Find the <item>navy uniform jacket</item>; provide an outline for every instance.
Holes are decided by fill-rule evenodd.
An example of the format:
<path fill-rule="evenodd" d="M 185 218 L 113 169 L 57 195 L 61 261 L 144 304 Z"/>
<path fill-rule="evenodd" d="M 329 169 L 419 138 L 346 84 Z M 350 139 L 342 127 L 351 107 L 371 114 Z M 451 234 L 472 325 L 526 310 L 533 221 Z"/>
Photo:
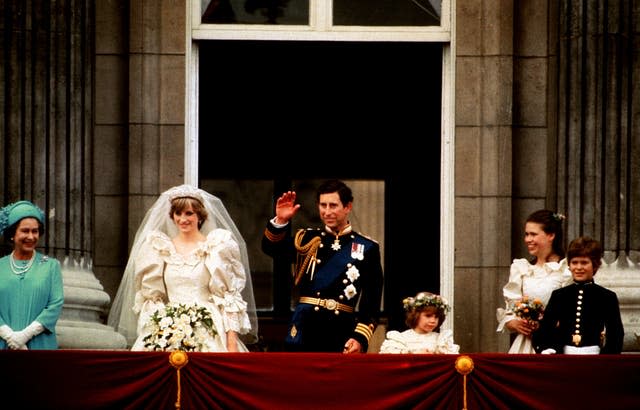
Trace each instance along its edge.
<path fill-rule="evenodd" d="M 298 303 L 292 317 L 285 342 L 289 351 L 342 352 L 346 341 L 350 338 L 358 339 L 365 352 L 378 319 L 382 294 L 383 278 L 380 251 L 378 243 L 354 231 L 339 236 L 340 249 L 336 250 L 332 246 L 336 240 L 335 235 L 323 229 L 309 229 L 297 231 L 302 236 L 297 248 L 308 247 L 314 241 L 318 241 L 314 259 L 310 258 L 304 267 L 304 255 L 297 251 L 293 238 L 287 234 L 287 227 L 279 228 L 268 222 L 262 241 L 262 251 L 274 258 L 281 258 L 294 264 L 294 273 L 301 298 L 307 297 L 324 301 L 331 300 L 340 303 L 342 307 L 350 307 L 354 310 L 350 312 L 307 303 Z"/>
<path fill-rule="evenodd" d="M 598 345 L 601 349 L 600 354 L 616 354 L 622 351 L 624 335 L 624 331 L 620 313 L 619 304 L 616 293 L 591 281 L 586 283 L 575 283 L 553 291 L 542 318 L 539 330 L 534 333 L 533 342 L 538 352 L 550 348 L 555 349 L 557 353 L 563 353 L 565 345 L 580 347 Z"/>

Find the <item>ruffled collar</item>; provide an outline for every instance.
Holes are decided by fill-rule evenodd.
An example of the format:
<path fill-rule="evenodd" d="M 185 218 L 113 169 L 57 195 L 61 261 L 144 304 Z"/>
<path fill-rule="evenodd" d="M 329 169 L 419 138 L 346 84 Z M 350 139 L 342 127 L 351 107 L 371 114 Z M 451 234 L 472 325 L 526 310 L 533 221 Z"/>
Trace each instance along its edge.
<path fill-rule="evenodd" d="M 157 231 L 153 233 L 151 241 L 154 249 L 162 256 L 176 263 L 181 262 L 188 264 L 197 264 L 199 260 L 210 253 L 215 241 L 213 233 L 211 231 L 204 241 L 199 242 L 197 246 L 192 251 L 185 255 L 178 253 L 172 241 L 165 233 Z"/>
<path fill-rule="evenodd" d="M 566 258 L 559 261 L 546 262 L 541 266 L 536 265 L 532 264 L 525 258 L 513 260 L 519 268 L 521 276 L 534 276 L 536 272 L 544 272 L 545 274 L 549 274 L 562 271 L 564 269 Z"/>
<path fill-rule="evenodd" d="M 562 260 L 557 262 L 556 261 L 548 262 L 544 263 L 543 268 L 547 273 L 548 273 L 560 270 L 562 266 Z"/>

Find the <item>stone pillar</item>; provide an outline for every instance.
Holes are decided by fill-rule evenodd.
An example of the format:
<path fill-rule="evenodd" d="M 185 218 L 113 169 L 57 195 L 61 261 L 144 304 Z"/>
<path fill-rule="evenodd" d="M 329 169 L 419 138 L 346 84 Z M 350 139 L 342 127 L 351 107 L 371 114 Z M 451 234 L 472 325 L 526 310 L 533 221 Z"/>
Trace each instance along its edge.
<path fill-rule="evenodd" d="M 640 351 L 640 265 L 637 261 L 635 262 L 623 251 L 617 253 L 609 251 L 605 255 L 603 264 L 594 277 L 595 282 L 616 292 L 621 308 L 621 314 L 625 331 L 623 351 L 637 352 Z"/>
<path fill-rule="evenodd" d="M 634 79 L 640 78 L 640 63 L 638 47 L 640 36 L 636 28 L 640 22 L 640 14 L 631 10 L 632 2 L 621 2 L 562 0 L 559 5 L 558 100 L 558 141 L 557 150 L 558 164 L 557 185 L 558 209 L 565 209 L 568 217 L 567 241 L 584 234 L 601 241 L 605 250 L 604 264 L 595 276 L 595 281 L 618 294 L 625 331 L 624 351 L 640 351 L 636 334 L 640 332 L 640 204 L 640 105 L 640 85 Z"/>
<path fill-rule="evenodd" d="M 456 1 L 456 51 L 455 206 L 455 248 L 454 331 L 463 351 L 506 351 L 508 347 L 508 336 L 496 332 L 495 311 L 502 303 L 501 289 L 508 276 L 511 252 L 508 241 L 511 229 L 512 187 L 512 144 L 514 61 L 513 49 L 514 5 L 522 2 L 496 1 Z M 426 214 L 426 221 L 436 216 Z"/>
<path fill-rule="evenodd" d="M 65 301 L 58 328 L 61 348 L 124 348 L 124 337 L 102 324 L 101 314 L 110 300 L 93 273 L 90 261 L 95 240 L 92 215 L 93 149 L 93 30 L 95 23 L 94 2 L 89 0 L 46 2 L 27 0 L 16 2 L 4 2 L 2 9 L 3 50 L 8 57 L 2 64 L 0 103 L 3 112 L 2 129 L 6 131 L 4 145 L 11 160 L 4 164 L 5 177 L 0 179 L 0 192 L 7 203 L 22 199 L 30 200 L 46 211 L 45 232 L 39 244 L 44 253 L 56 258 L 62 263 Z"/>
<path fill-rule="evenodd" d="M 103 324 L 102 319 L 110 303 L 110 298 L 92 272 L 92 266 L 91 261 L 71 261 L 68 257 L 61 261 L 63 276 L 65 301 L 61 316 L 58 322 L 57 329 L 58 342 L 61 349 L 71 349 L 75 348 L 90 349 L 126 349 L 126 340 L 124 336 L 114 331 L 112 327 Z"/>

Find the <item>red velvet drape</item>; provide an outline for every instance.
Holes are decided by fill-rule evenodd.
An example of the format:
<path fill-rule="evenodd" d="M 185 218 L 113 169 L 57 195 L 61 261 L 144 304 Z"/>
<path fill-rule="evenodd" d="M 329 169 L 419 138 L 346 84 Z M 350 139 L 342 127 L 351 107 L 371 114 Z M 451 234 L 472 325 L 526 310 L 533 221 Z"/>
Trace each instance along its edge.
<path fill-rule="evenodd" d="M 454 368 L 458 355 L 392 355 L 374 354 L 351 356 L 328 353 L 189 353 L 187 363 L 180 371 L 180 409 L 333 409 L 463 409 L 465 396 L 464 377 Z M 116 351 L 58 350 L 54 351 L 0 351 L 0 400 L 4 403 L 18 403 L 18 408 L 41 409 L 175 409 L 178 391 L 177 370 L 169 362 L 169 353 Z M 640 355 L 631 354 L 604 356 L 469 354 L 475 368 L 466 377 L 466 403 L 468 409 L 574 409 L 579 408 L 640 409 Z"/>

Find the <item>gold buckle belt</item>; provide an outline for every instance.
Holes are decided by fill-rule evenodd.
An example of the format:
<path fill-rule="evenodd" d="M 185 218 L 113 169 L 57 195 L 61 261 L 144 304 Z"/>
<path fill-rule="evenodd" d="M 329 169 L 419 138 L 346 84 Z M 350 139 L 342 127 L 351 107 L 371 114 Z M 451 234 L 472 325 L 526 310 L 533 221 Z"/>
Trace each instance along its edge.
<path fill-rule="evenodd" d="M 304 297 L 300 297 L 299 302 L 302 303 L 314 305 L 325 308 L 329 310 L 339 311 L 343 311 L 351 314 L 354 310 L 354 308 L 348 305 L 340 303 L 333 299 L 324 299 L 302 296 Z"/>

